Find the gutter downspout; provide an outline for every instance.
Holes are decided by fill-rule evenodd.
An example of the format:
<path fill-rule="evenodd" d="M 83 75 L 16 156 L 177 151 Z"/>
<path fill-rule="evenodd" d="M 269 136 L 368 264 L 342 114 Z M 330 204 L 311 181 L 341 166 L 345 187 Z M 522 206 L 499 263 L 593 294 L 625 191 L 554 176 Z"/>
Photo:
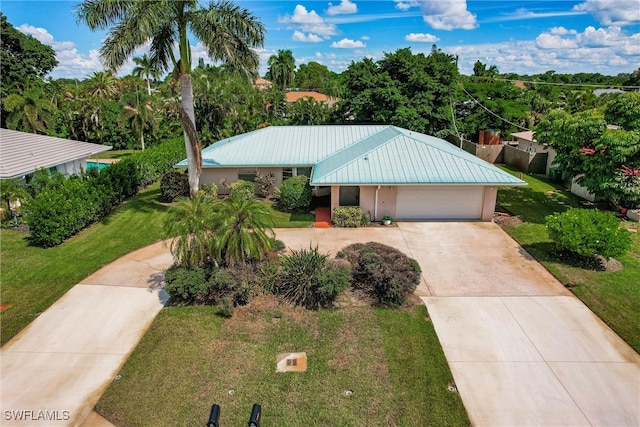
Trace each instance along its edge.
<path fill-rule="evenodd" d="M 378 203 L 378 192 L 380 188 L 380 186 L 379 184 L 376 188 L 375 192 L 374 211 L 374 216 L 373 220 L 376 221 L 377 221 Z"/>

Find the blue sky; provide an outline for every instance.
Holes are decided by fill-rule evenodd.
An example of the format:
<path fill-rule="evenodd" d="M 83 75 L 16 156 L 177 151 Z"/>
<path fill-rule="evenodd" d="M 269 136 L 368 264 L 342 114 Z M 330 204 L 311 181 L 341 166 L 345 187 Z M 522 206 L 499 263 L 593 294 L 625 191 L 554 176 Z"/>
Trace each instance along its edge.
<path fill-rule="evenodd" d="M 561 73 L 596 72 L 609 75 L 632 72 L 640 66 L 640 0 L 515 1 L 511 0 L 488 1 L 464 0 L 388 0 L 276 1 L 236 0 L 237 4 L 250 10 L 262 21 L 267 30 L 265 46 L 259 51 L 261 58 L 261 74 L 265 73 L 267 58 L 281 49 L 291 49 L 298 63 L 314 61 L 324 64 L 334 71 L 341 72 L 352 62 L 367 57 L 378 60 L 399 48 L 411 47 L 413 52 L 430 52 L 433 43 L 447 53 L 458 55 L 460 72 L 469 75 L 476 60 L 495 66 L 503 73 L 535 74 L 551 70 Z M 98 51 L 105 36 L 105 32 L 92 32 L 76 21 L 72 11 L 78 1 L 1 0 L 0 9 L 12 25 L 54 48 L 60 65 L 51 73 L 53 77 L 71 77 L 84 78 L 94 71 L 102 69 Z M 206 57 L 204 49 L 193 40 L 193 58 Z M 132 67 L 130 62 L 120 70 L 120 76 L 129 73 Z"/>

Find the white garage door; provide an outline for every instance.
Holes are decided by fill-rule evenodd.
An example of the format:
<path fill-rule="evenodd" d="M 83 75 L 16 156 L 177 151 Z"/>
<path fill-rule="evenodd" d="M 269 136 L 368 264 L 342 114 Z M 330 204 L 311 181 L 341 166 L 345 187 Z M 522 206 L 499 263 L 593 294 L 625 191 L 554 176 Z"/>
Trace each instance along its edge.
<path fill-rule="evenodd" d="M 401 220 L 448 219 L 480 219 L 482 214 L 483 186 L 468 186 L 464 187 L 458 186 L 399 186 L 397 194 L 396 217 Z"/>

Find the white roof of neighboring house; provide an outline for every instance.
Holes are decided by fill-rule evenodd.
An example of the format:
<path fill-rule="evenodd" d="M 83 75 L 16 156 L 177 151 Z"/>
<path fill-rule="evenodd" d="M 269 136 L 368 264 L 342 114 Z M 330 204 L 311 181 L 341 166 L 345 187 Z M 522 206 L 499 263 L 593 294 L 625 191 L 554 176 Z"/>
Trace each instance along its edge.
<path fill-rule="evenodd" d="M 512 133 L 511 135 L 516 138 L 528 141 L 535 142 L 537 142 L 536 141 L 533 136 L 534 132 L 532 131 L 524 131 L 522 132 Z"/>
<path fill-rule="evenodd" d="M 110 150 L 111 146 L 102 145 L 17 131 L 0 128 L 0 179 L 17 178 L 32 173 L 39 168 L 48 168 L 76 160 L 85 159 L 95 154 Z"/>

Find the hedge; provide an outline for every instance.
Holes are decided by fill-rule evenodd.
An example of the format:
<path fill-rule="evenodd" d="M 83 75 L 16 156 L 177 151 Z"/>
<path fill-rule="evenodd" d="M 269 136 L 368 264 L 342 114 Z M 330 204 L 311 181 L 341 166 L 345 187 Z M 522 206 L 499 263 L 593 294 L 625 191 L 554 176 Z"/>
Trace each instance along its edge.
<path fill-rule="evenodd" d="M 124 200 L 136 194 L 140 188 L 156 181 L 164 173 L 185 157 L 183 139 L 176 138 L 153 148 L 130 156 L 99 171 L 93 170 L 84 174 L 66 178 L 56 173 L 52 179 L 38 178 L 42 185 L 33 186 L 34 197 L 25 207 L 25 218 L 30 230 L 30 240 L 33 244 L 44 247 L 51 247 L 59 244 L 87 226 L 103 218 L 116 206 Z M 48 174 L 48 171 L 41 171 L 39 175 Z"/>
<path fill-rule="evenodd" d="M 343 207 L 337 207 L 333 209 L 333 224 L 337 227 L 351 227 L 349 228 L 358 227 L 363 225 L 363 217 L 364 219 L 362 208 L 358 206 L 345 206 Z"/>

